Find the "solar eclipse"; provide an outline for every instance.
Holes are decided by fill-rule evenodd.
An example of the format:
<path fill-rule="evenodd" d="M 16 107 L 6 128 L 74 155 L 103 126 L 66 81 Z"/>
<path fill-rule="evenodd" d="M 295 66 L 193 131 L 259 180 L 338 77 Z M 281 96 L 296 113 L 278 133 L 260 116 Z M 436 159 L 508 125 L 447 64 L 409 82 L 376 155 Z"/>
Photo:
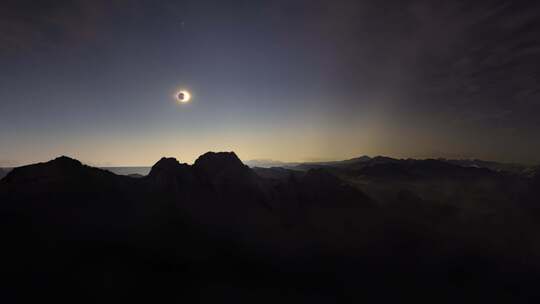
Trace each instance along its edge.
<path fill-rule="evenodd" d="M 175 96 L 177 101 L 177 102 L 182 103 L 188 103 L 191 99 L 191 93 L 186 90 L 182 90 L 178 92 L 177 92 Z"/>

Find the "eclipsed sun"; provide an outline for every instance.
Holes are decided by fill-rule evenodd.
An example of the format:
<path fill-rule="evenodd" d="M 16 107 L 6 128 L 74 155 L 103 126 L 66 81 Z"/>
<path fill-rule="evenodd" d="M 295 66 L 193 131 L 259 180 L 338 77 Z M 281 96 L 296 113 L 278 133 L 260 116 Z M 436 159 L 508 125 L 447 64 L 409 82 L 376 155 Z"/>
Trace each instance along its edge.
<path fill-rule="evenodd" d="M 180 103 L 188 103 L 191 99 L 191 93 L 186 90 L 180 90 L 176 95 L 176 100 Z"/>

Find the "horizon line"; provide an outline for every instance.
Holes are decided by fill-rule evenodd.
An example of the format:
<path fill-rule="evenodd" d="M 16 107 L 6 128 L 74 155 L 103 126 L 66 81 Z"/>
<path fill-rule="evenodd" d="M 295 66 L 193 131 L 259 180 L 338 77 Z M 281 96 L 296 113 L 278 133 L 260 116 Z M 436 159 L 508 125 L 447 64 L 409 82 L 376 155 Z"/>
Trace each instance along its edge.
<path fill-rule="evenodd" d="M 253 158 L 246 160 L 239 157 L 242 163 L 246 164 L 252 162 L 257 162 L 278 163 L 283 165 L 302 164 L 310 164 L 336 162 L 348 161 L 364 157 L 374 158 L 383 157 L 399 160 L 427 160 L 431 159 L 436 160 L 460 160 L 496 162 L 497 163 L 511 165 L 534 166 L 540 165 L 540 163 L 529 162 L 502 161 L 490 159 L 485 159 L 477 157 L 399 157 L 384 155 L 378 155 L 372 156 L 366 154 L 358 156 L 339 159 L 325 158 L 327 159 L 322 158 L 319 160 L 310 159 L 297 161 L 285 161 L 268 158 Z M 44 161 L 37 161 L 21 164 L 16 164 L 2 165 L 0 162 L 0 168 L 9 169 L 47 162 L 63 156 L 79 161 L 83 164 L 91 167 L 100 168 L 150 168 L 156 164 L 159 160 L 159 159 L 149 165 L 121 165 L 101 163 L 103 164 L 81 160 L 75 157 L 64 155 L 60 155 Z M 178 160 L 178 158 L 174 156 L 164 156 L 160 158 L 174 158 Z M 178 162 L 190 165 L 193 165 L 195 161 L 189 162 Z M 210 152 L 232 152 L 238 155 L 233 151 L 207 151 Z"/>

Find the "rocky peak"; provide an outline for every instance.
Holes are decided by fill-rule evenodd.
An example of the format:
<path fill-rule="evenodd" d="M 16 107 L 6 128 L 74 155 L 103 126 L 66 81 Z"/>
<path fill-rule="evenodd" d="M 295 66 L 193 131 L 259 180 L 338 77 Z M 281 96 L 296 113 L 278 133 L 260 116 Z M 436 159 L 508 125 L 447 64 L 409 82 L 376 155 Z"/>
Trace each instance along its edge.
<path fill-rule="evenodd" d="M 224 183 L 231 184 L 236 183 L 243 184 L 251 182 L 255 178 L 255 174 L 245 165 L 241 161 L 234 152 L 208 152 L 198 158 L 195 162 L 193 167 L 194 167 L 200 177 L 208 179 L 213 183 L 217 183 L 221 184 Z"/>
<path fill-rule="evenodd" d="M 53 166 L 64 167 L 81 167 L 82 163 L 79 161 L 75 159 L 65 156 L 60 156 L 49 162 L 45 164 L 48 164 Z"/>
<path fill-rule="evenodd" d="M 65 180 L 70 180 L 72 181 L 80 178 L 84 176 L 105 174 L 105 171 L 98 169 L 89 167 L 84 165 L 79 161 L 66 156 L 62 156 L 47 162 L 34 164 L 13 169 L 4 179 L 8 182 L 47 182 Z"/>
<path fill-rule="evenodd" d="M 198 158 L 194 163 L 194 167 L 208 175 L 213 176 L 219 173 L 224 171 L 239 170 L 248 169 L 241 161 L 234 152 L 207 152 Z"/>
<path fill-rule="evenodd" d="M 235 167 L 244 167 L 244 165 L 234 152 L 207 152 L 199 157 L 195 162 L 194 166 L 202 168 L 210 168 L 210 167 L 218 169 L 228 168 Z"/>
<path fill-rule="evenodd" d="M 148 176 L 157 186 L 177 190 L 183 187 L 188 187 L 188 185 L 192 185 L 195 180 L 192 167 L 184 163 L 180 163 L 176 158 L 166 158 L 164 157 L 153 166 Z"/>
<path fill-rule="evenodd" d="M 149 176 L 155 176 L 169 173 L 174 173 L 180 166 L 180 164 L 177 159 L 173 158 L 169 158 L 163 157 L 157 163 L 153 165 L 149 174 Z"/>

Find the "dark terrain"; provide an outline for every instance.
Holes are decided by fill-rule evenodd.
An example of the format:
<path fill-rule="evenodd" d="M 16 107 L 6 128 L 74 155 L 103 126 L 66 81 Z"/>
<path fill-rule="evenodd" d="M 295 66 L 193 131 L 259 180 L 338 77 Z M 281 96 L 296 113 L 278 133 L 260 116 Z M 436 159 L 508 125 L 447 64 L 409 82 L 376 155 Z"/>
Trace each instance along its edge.
<path fill-rule="evenodd" d="M 0 179 L 1 179 L 7 175 L 9 171 L 7 170 L 9 169 L 0 168 Z"/>
<path fill-rule="evenodd" d="M 181 164 L 176 159 L 164 158 L 155 164 L 148 176 L 123 176 L 85 165 L 64 156 L 48 162 L 13 169 L 0 182 L 0 207 L 3 246 L 1 303 L 25 302 L 48 299 L 73 302 L 133 302 L 274 303 L 399 302 L 411 301 L 435 303 L 478 302 L 534 303 L 540 300 L 540 241 L 537 236 L 540 226 L 540 172 L 538 168 L 479 161 L 431 160 L 400 160 L 382 157 L 363 157 L 341 162 L 296 165 L 289 168 L 248 168 L 232 153 L 208 153 L 201 156 L 193 165 Z"/>

